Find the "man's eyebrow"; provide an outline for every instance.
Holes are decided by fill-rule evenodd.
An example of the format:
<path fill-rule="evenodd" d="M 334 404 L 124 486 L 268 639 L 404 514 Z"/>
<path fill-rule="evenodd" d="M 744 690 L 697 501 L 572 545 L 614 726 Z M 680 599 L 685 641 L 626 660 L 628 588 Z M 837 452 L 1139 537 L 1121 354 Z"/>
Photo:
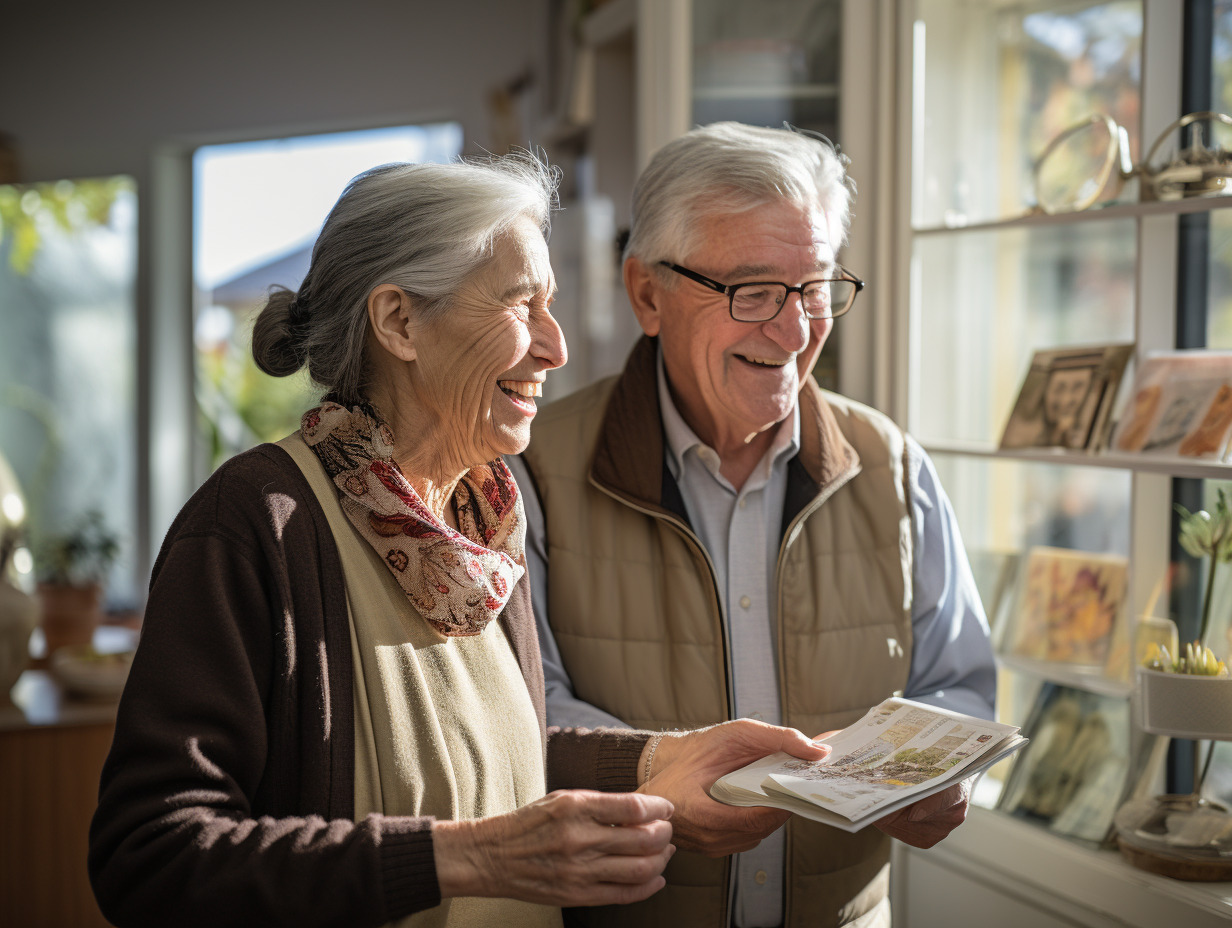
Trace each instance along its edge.
<path fill-rule="evenodd" d="M 760 280 L 768 280 L 781 273 L 771 266 L 762 264 L 746 264 L 737 266 L 726 272 L 726 276 L 735 279 L 743 278 L 748 279 L 756 278 Z M 820 274 L 828 273 L 834 270 L 838 263 L 832 262 L 819 262 L 814 267 L 814 272 Z"/>

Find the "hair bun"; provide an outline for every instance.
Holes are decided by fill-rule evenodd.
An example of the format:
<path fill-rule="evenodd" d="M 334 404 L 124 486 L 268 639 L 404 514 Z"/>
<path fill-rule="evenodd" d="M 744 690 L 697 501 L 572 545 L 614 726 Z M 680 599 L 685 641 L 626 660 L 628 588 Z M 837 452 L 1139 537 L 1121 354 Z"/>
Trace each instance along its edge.
<path fill-rule="evenodd" d="M 273 376 L 289 376 L 300 370 L 306 361 L 307 315 L 305 306 L 292 291 L 280 287 L 272 290 L 266 304 L 253 324 L 252 349 L 255 362 L 262 371 Z"/>

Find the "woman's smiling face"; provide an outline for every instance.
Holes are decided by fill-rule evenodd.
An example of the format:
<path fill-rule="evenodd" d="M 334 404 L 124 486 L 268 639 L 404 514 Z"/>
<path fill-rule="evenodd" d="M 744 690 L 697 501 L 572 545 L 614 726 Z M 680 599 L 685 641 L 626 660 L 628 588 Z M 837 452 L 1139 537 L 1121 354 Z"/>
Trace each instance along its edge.
<path fill-rule="evenodd" d="M 546 243 L 539 227 L 529 217 L 520 219 L 495 241 L 491 260 L 462 287 L 446 310 L 424 321 L 413 315 L 412 330 L 416 357 L 411 369 L 416 409 L 408 412 L 430 439 L 441 445 L 437 450 L 443 459 L 465 468 L 524 450 L 530 439 L 530 425 L 547 371 L 565 364 L 567 353 L 563 335 L 549 309 L 556 289 Z"/>

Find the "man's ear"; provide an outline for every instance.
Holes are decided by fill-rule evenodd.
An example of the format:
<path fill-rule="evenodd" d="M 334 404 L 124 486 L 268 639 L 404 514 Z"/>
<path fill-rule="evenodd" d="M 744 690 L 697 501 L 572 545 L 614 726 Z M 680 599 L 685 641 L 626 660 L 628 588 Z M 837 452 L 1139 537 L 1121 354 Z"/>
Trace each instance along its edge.
<path fill-rule="evenodd" d="M 660 303 L 662 292 L 662 286 L 655 270 L 645 265 L 639 258 L 631 256 L 623 264 L 623 276 L 627 294 L 634 312 L 643 331 L 650 337 L 658 336 L 661 326 Z"/>
<path fill-rule="evenodd" d="M 403 361 L 412 361 L 416 359 L 415 343 L 412 336 L 411 317 L 412 307 L 410 297 L 401 288 L 391 284 L 381 284 L 374 288 L 368 296 L 367 311 L 373 337 L 392 356 Z"/>

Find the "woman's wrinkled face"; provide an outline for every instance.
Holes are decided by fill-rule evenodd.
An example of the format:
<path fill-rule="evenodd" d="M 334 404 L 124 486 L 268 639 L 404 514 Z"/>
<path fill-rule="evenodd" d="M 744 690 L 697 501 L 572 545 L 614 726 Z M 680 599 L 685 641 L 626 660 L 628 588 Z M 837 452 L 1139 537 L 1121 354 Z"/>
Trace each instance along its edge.
<path fill-rule="evenodd" d="M 531 422 L 547 371 L 565 364 L 567 353 L 562 331 L 549 311 L 556 287 L 543 234 L 532 220 L 524 217 L 495 241 L 492 259 L 461 288 L 449 307 L 429 320 L 413 323 L 416 359 L 412 367 L 417 406 L 413 418 L 431 431 L 430 439 L 441 444 L 439 455 L 464 468 L 523 451 L 529 442 Z"/>

